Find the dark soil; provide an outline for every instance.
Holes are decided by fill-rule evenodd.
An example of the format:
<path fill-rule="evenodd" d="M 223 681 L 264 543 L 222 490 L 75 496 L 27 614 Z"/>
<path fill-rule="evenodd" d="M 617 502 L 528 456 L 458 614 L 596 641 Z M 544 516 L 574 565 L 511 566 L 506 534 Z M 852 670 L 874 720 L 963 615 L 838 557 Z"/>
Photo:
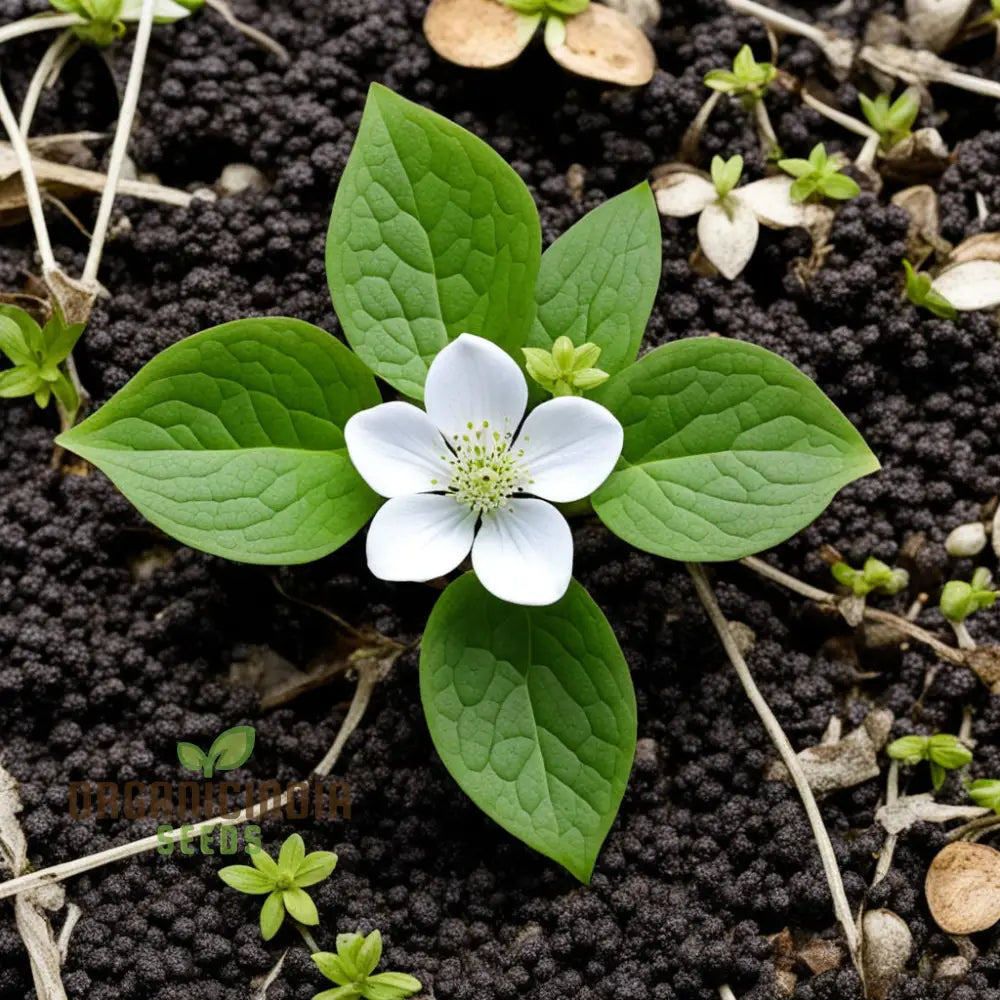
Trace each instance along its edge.
<path fill-rule="evenodd" d="M 499 830 L 462 796 L 434 755 L 419 705 L 415 655 L 399 661 L 337 767 L 354 784 L 351 820 L 266 825 L 269 849 L 297 829 L 311 848 L 337 851 L 336 875 L 316 890 L 323 947 L 340 931 L 380 928 L 387 942 L 385 967 L 415 973 L 438 1000 L 711 1000 L 724 982 L 742 999 L 777 996 L 770 934 L 837 937 L 826 884 L 802 808 L 792 788 L 762 777 L 773 752 L 701 611 L 682 566 L 631 551 L 595 522 L 577 526 L 577 573 L 611 620 L 631 665 L 638 697 L 640 748 L 627 796 L 588 889 Z M 266 173 L 271 189 L 173 211 L 123 199 L 117 237 L 107 248 L 102 276 L 113 296 L 100 300 L 77 356 L 84 382 L 101 402 L 161 348 L 204 327 L 254 313 L 290 314 L 339 332 L 324 279 L 323 252 L 329 208 L 357 128 L 368 82 L 376 79 L 473 129 L 512 162 L 536 195 L 548 242 L 590 209 L 675 157 L 682 134 L 706 95 L 700 76 L 729 62 L 744 40 L 767 52 L 761 25 L 727 14 L 720 0 L 668 1 L 654 39 L 662 69 L 647 89 L 626 93 L 564 76 L 537 47 L 503 73 L 465 72 L 434 57 L 419 32 L 424 0 L 298 0 L 261 6 L 245 0 L 238 13 L 288 46 L 295 58 L 287 69 L 224 26 L 211 11 L 155 32 L 133 152 L 138 168 L 176 186 L 210 186 L 227 162 L 251 162 Z M 332 742 L 352 689 L 344 682 L 265 714 L 252 691 L 229 686 L 228 669 L 248 644 L 267 645 L 300 666 L 329 650 L 336 632 L 322 615 L 280 597 L 267 570 L 231 564 L 159 539 L 100 474 L 62 476 L 49 469 L 55 415 L 6 401 L 0 409 L 0 760 L 20 781 L 31 861 L 41 868 L 150 834 L 153 822 L 69 820 L 65 792 L 70 780 L 179 780 L 175 741 L 206 743 L 227 725 L 255 724 L 258 749 L 242 776 L 302 778 Z M 687 263 L 696 239 L 690 220 L 664 220 L 664 278 L 646 344 L 715 331 L 775 350 L 806 370 L 860 428 L 886 468 L 841 493 L 820 521 L 771 555 L 779 565 L 822 587 L 831 583 L 817 549 L 829 542 L 858 564 L 870 553 L 892 562 L 914 535 L 925 539 L 910 567 L 915 593 L 971 571 L 971 563 L 949 565 L 941 540 L 1000 490 L 1000 344 L 993 319 L 981 312 L 942 322 L 899 298 L 906 215 L 887 204 L 891 189 L 842 208 L 823 270 L 803 289 L 789 269 L 809 248 L 802 231 L 766 235 L 748 272 L 736 282 L 696 277 Z M 265 946 L 256 927 L 257 901 L 224 888 L 215 873 L 225 859 L 147 855 L 70 880 L 67 893 L 85 911 L 72 940 L 64 981 L 73 1000 L 224 1000 L 249 997 L 249 982 L 291 949 L 270 1000 L 311 997 L 325 986 L 291 928 Z M 920 647 L 843 654 L 845 629 L 735 565 L 715 573 L 725 613 L 757 633 L 749 665 L 796 747 L 817 743 L 833 714 L 854 726 L 877 703 L 896 713 L 895 734 L 957 730 L 964 706 L 974 709 L 975 776 L 1000 777 L 1000 705 L 969 672 L 943 665 L 917 719 L 915 703 L 933 659 Z M 943 830 L 920 825 L 902 838 L 890 876 L 866 898 L 882 836 L 873 819 L 885 782 L 879 778 L 822 803 L 853 905 L 891 906 L 914 932 L 915 954 L 891 1000 L 999 1000 L 1000 952 L 995 932 L 975 937 L 979 953 L 965 979 L 933 979 L 936 961 L 957 948 L 929 919 L 921 884 Z M 938 184 L 946 239 L 1000 228 L 1000 104 L 939 87 L 934 122 L 958 151 Z M 436 594 L 427 586 L 386 586 L 368 575 L 359 538 L 331 558 L 279 574 L 286 590 L 403 641 L 417 638 Z M 40 132 L 108 128 L 117 108 L 103 63 L 85 53 L 40 108 Z M 767 101 L 787 154 L 806 155 L 815 141 L 856 152 L 856 141 L 778 90 Z M 33 996 L 29 966 L 8 905 L 0 902 L 0 999 Z M 703 151 L 742 153 L 756 176 L 764 163 L 744 113 L 724 106 L 712 118 Z M 849 963 L 814 977 L 801 968 L 795 1000 L 856 1000 L 860 984 Z M 29 227 L 3 231 L 0 289 L 20 289 L 35 266 Z M 786 39 L 779 63 L 792 74 L 818 74 L 845 108 L 855 108 L 855 84 L 835 85 L 810 43 Z M 17 101 L 44 43 L 27 39 L 4 49 L 4 82 Z M 79 268 L 86 242 L 53 211 L 57 256 Z M 173 557 L 147 579 L 135 580 L 129 565 L 152 544 L 167 544 Z M 903 7 L 860 0 L 837 27 L 857 34 L 876 11 Z M 970 623 L 979 641 L 1000 641 L 995 612 Z M 988 49 L 971 48 L 970 64 L 1000 79 Z M 2 0 L 4 22 L 45 6 Z M 583 195 L 575 199 L 565 175 L 573 163 L 584 167 Z M 983 227 L 976 220 L 977 189 L 993 213 Z M 966 801 L 954 777 L 941 795 Z M 921 623 L 943 630 L 937 611 L 925 611 Z M 925 774 L 915 772 L 908 790 L 924 790 Z M 113 54 L 123 77 L 128 45 Z M 877 602 L 902 611 L 908 596 Z"/>

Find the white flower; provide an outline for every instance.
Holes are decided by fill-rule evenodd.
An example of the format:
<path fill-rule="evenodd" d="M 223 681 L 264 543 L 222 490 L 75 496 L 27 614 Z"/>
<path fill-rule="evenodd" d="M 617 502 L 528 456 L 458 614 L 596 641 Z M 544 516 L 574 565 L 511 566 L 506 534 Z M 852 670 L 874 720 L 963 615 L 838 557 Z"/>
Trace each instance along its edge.
<path fill-rule="evenodd" d="M 496 344 L 465 333 L 439 352 L 429 368 L 425 385 L 426 412 L 407 402 L 388 402 L 355 414 L 346 424 L 345 437 L 350 459 L 371 488 L 388 499 L 372 519 L 367 540 L 367 559 L 374 576 L 391 581 L 427 581 L 452 571 L 471 551 L 473 567 L 482 585 L 502 600 L 523 605 L 546 605 L 561 599 L 571 580 L 573 552 L 571 531 L 563 515 L 549 502 L 570 502 L 590 495 L 610 474 L 622 450 L 623 428 L 606 407 L 573 395 L 544 401 L 524 419 L 528 396 L 526 381 L 516 362 Z"/>

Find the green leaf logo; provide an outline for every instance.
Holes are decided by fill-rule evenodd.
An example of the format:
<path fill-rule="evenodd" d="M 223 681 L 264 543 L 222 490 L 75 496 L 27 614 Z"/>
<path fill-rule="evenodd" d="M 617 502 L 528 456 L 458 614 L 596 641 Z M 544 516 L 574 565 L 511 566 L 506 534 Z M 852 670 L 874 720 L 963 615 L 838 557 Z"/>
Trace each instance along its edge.
<path fill-rule="evenodd" d="M 211 778 L 216 771 L 226 771 L 235 769 L 247 761 L 253 752 L 255 741 L 255 729 L 251 726 L 237 726 L 226 730 L 216 738 L 207 754 L 194 744 L 180 741 L 177 745 L 178 758 L 182 766 L 190 770 L 201 771 L 204 778 Z"/>

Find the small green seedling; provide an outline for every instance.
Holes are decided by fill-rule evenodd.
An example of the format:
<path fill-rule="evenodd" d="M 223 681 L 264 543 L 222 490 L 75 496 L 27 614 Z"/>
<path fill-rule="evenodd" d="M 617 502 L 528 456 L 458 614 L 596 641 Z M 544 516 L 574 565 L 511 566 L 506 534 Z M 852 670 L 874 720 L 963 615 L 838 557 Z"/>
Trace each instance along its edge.
<path fill-rule="evenodd" d="M 186 742 L 177 743 L 177 752 L 180 763 L 187 769 L 200 771 L 206 779 L 213 777 L 214 771 L 228 771 L 239 767 L 247 761 L 251 755 L 255 744 L 255 729 L 250 726 L 237 726 L 226 730 L 215 739 L 208 753 L 203 752 L 197 745 Z"/>
<path fill-rule="evenodd" d="M 859 94 L 859 100 L 863 112 L 869 123 L 881 138 L 881 144 L 884 149 L 889 148 L 911 135 L 913 125 L 919 113 L 920 107 L 919 99 L 913 91 L 907 90 L 893 102 L 888 94 L 880 94 L 873 100 L 863 94 Z"/>
<path fill-rule="evenodd" d="M 711 177 L 720 201 L 725 199 L 738 184 L 742 176 L 744 161 L 742 155 L 735 155 L 727 160 L 717 155 L 713 158 L 711 165 Z"/>
<path fill-rule="evenodd" d="M 84 329 L 83 324 L 66 324 L 58 313 L 54 313 L 43 329 L 26 311 L 14 306 L 0 305 L 0 352 L 12 362 L 13 368 L 0 372 L 0 398 L 14 398 L 32 396 L 39 407 L 46 408 L 53 394 L 73 421 L 80 404 L 79 395 L 64 366 Z"/>
<path fill-rule="evenodd" d="M 970 797 L 977 805 L 991 810 L 1000 815 L 1000 780 L 990 779 L 978 779 L 967 785 L 967 790 Z"/>
<path fill-rule="evenodd" d="M 522 348 L 526 369 L 531 378 L 553 396 L 579 395 L 600 385 L 609 378 L 609 374 L 595 366 L 601 354 L 601 347 L 590 342 L 576 347 L 568 336 L 563 335 L 556 339 L 550 352 L 540 348 Z"/>
<path fill-rule="evenodd" d="M 953 305 L 942 295 L 932 288 L 932 278 L 925 273 L 916 271 L 907 259 L 903 263 L 906 275 L 905 292 L 909 301 L 918 307 L 926 309 L 938 317 L 946 319 L 953 319 L 957 317 L 957 312 Z"/>
<path fill-rule="evenodd" d="M 909 582 L 909 575 L 905 570 L 893 568 L 873 557 L 869 557 L 861 570 L 854 569 L 842 560 L 831 565 L 831 573 L 838 582 L 852 591 L 855 596 L 864 597 L 875 591 L 888 595 L 894 595 L 906 588 Z"/>
<path fill-rule="evenodd" d="M 973 613 L 992 606 L 996 602 L 997 592 L 993 589 L 990 571 L 981 567 L 974 571 L 971 582 L 952 580 L 947 582 L 943 588 L 940 600 L 940 609 L 945 618 L 954 623 L 962 622 Z"/>
<path fill-rule="evenodd" d="M 943 785 L 948 771 L 959 769 L 970 763 L 972 759 L 972 752 L 955 736 L 947 734 L 936 734 L 929 737 L 914 735 L 909 735 L 896 740 L 887 747 L 887 752 L 890 757 L 912 767 L 925 760 L 929 762 L 933 789 L 938 792 Z"/>
<path fill-rule="evenodd" d="M 72 31 L 81 42 L 100 48 L 106 48 L 125 33 L 127 24 L 137 22 L 142 12 L 142 0 L 50 0 L 51 6 L 60 12 L 74 14 L 84 19 L 85 23 L 73 27 Z M 204 0 L 154 0 L 154 20 L 158 23 L 168 23 L 184 18 L 204 5 Z"/>
<path fill-rule="evenodd" d="M 808 159 L 795 158 L 779 160 L 778 167 L 796 179 L 791 188 L 790 196 L 793 202 L 802 202 L 815 195 L 837 200 L 847 200 L 859 196 L 861 189 L 854 179 L 842 173 L 841 163 L 827 155 L 824 144 L 820 143 L 813 148 Z"/>
<path fill-rule="evenodd" d="M 359 933 L 341 934 L 337 936 L 337 954 L 326 952 L 313 954 L 312 958 L 323 975 L 336 984 L 336 988 L 318 993 L 313 1000 L 404 1000 L 422 989 L 421 981 L 410 975 L 396 972 L 372 974 L 379 963 L 382 953 L 382 942 L 380 932 L 376 930 L 366 936 Z"/>
<path fill-rule="evenodd" d="M 541 14 L 564 16 L 573 16 L 583 12 L 590 4 L 590 0 L 501 0 L 505 5 L 522 14 L 528 15 Z"/>
<path fill-rule="evenodd" d="M 731 70 L 712 70 L 704 78 L 705 85 L 714 90 L 740 98 L 746 105 L 752 105 L 761 99 L 768 86 L 775 78 L 777 71 L 773 64 L 766 62 L 757 63 L 749 45 L 744 45 L 734 59 Z"/>
<path fill-rule="evenodd" d="M 264 940 L 271 940 L 282 926 L 286 912 L 301 925 L 314 926 L 320 922 L 314 902 L 304 889 L 328 878 L 336 866 L 337 854 L 323 851 L 306 854 L 303 839 L 298 833 L 285 840 L 276 863 L 263 849 L 250 854 L 253 867 L 240 865 L 229 866 L 219 870 L 219 876 L 229 887 L 250 895 L 267 895 L 260 914 L 260 926 Z"/>

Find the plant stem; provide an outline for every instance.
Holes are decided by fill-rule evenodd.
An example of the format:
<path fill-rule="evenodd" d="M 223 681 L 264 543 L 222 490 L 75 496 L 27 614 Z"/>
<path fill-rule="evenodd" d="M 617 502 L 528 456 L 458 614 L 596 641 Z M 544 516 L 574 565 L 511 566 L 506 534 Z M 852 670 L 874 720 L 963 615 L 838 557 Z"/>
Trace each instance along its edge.
<path fill-rule="evenodd" d="M 54 256 L 45 219 L 39 187 L 32 166 L 30 153 L 1 83 L 0 85 L 0 120 L 7 135 L 16 158 L 30 216 L 35 234 L 44 275 L 60 270 Z"/>
<path fill-rule="evenodd" d="M 942 659 L 958 666 L 968 666 L 964 652 L 948 645 L 932 634 L 905 618 L 866 605 L 863 610 L 864 619 L 890 625 L 912 638 L 930 647 Z M 739 562 L 761 576 L 826 607 L 836 608 L 840 605 L 837 595 L 811 586 L 755 557 L 746 557 Z"/>
<path fill-rule="evenodd" d="M 822 30 L 808 23 L 789 16 L 752 0 L 727 0 L 728 5 L 735 11 L 755 18 L 778 30 L 804 37 L 822 47 L 827 42 L 827 34 Z"/>
<path fill-rule="evenodd" d="M 736 1000 L 735 996 L 731 988 L 727 984 L 723 984 L 718 987 L 718 990 L 720 1000 Z"/>
<path fill-rule="evenodd" d="M 957 643 L 960 649 L 971 650 L 977 648 L 977 644 L 970 634 L 964 621 L 949 621 L 956 637 Z"/>
<path fill-rule="evenodd" d="M 23 137 L 27 140 L 40 96 L 53 69 L 62 57 L 66 49 L 74 43 L 75 37 L 72 29 L 66 28 L 50 44 L 39 63 L 31 79 L 19 116 L 19 130 Z"/>
<path fill-rule="evenodd" d="M 872 884 L 872 889 L 881 882 L 890 870 L 898 837 L 896 833 L 887 833 L 882 849 L 879 854 L 877 865 Z M 895 804 L 898 799 L 898 784 L 899 762 L 893 758 L 890 763 L 887 779 L 886 797 L 885 801 L 887 806 Z"/>
<path fill-rule="evenodd" d="M 43 31 L 68 28 L 86 23 L 85 19 L 75 14 L 57 14 L 50 16 L 34 16 L 3 26 L 0 30 L 0 45 L 15 38 Z"/>
<path fill-rule="evenodd" d="M 803 88 L 800 95 L 804 104 L 845 129 L 865 138 L 879 138 L 877 132 L 870 126 L 856 118 L 821 101 Z"/>
<path fill-rule="evenodd" d="M 834 850 L 817 803 L 795 751 L 757 686 L 735 641 L 703 567 L 696 563 L 688 563 L 687 567 L 701 602 L 732 664 L 749 699 L 793 780 L 802 802 L 818 848 L 832 899 L 834 911 L 840 924 L 856 969 L 861 975 L 861 951 L 859 935 L 845 890 Z"/>
<path fill-rule="evenodd" d="M 237 18 L 226 0 L 207 0 L 207 6 L 221 15 L 229 25 L 233 27 L 247 38 L 278 57 L 283 62 L 287 63 L 291 60 L 287 49 L 268 35 Z"/>
<path fill-rule="evenodd" d="M 140 91 L 143 72 L 153 23 L 154 0 L 143 0 L 126 87 L 123 97 L 107 172 L 107 179 L 100 203 L 82 279 L 85 285 L 96 284 L 97 276 L 116 193 L 124 162 Z"/>
<path fill-rule="evenodd" d="M 315 954 L 321 951 L 308 929 L 298 921 L 294 921 L 296 927 L 303 939 L 306 946 L 309 951 L 310 955 Z"/>
<path fill-rule="evenodd" d="M 765 157 L 769 158 L 777 151 L 781 149 L 766 107 L 762 98 L 758 98 L 754 103 L 754 109 L 753 113 L 759 136 L 765 145 Z"/>

